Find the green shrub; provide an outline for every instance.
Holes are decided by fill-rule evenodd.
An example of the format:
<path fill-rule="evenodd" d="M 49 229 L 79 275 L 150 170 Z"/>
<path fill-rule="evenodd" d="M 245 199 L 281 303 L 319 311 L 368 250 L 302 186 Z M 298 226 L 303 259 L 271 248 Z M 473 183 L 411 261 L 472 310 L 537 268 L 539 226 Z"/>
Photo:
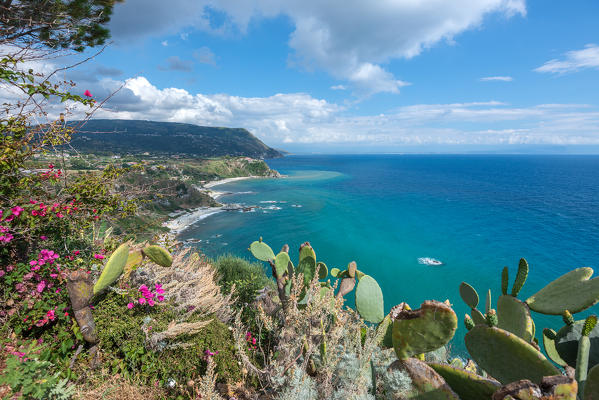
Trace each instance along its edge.
<path fill-rule="evenodd" d="M 219 353 L 212 357 L 215 362 L 219 382 L 237 382 L 242 378 L 235 354 L 232 335 L 226 324 L 214 319 L 196 335 L 182 335 L 172 342 L 161 343 L 159 351 L 148 349 L 145 335 L 165 330 L 170 322 L 181 317 L 168 305 L 146 309 L 138 308 L 127 310 L 127 300 L 119 295 L 110 292 L 96 307 L 94 314 L 101 348 L 106 357 L 105 363 L 112 371 L 144 384 L 165 386 L 168 381 L 173 380 L 177 383 L 177 387 L 184 387 L 187 381 L 204 374 L 206 370 L 205 350 Z"/>

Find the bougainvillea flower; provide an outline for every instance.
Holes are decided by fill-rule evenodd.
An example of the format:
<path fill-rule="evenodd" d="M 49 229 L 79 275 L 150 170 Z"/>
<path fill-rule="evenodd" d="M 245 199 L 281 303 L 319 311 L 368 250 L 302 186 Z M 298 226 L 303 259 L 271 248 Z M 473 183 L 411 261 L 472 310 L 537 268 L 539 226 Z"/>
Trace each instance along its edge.
<path fill-rule="evenodd" d="M 84 96 L 88 97 L 92 97 L 92 95 L 89 90 L 85 90 L 84 95 Z"/>

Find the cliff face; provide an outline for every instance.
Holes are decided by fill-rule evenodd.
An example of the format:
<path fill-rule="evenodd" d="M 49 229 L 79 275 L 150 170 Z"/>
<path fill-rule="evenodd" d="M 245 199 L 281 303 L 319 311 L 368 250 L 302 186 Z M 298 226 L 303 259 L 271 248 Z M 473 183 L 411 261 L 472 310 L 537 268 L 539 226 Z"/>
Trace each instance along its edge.
<path fill-rule="evenodd" d="M 202 157 L 245 156 L 255 158 L 277 158 L 283 156 L 280 152 L 266 145 L 244 128 L 228 128 L 199 126 L 190 124 L 134 120 L 120 120 L 98 119 L 88 121 L 72 139 L 71 144 L 74 148 L 80 151 L 98 153 L 139 153 L 148 152 L 156 154 L 182 154 Z M 76 125 L 77 121 L 71 124 Z"/>

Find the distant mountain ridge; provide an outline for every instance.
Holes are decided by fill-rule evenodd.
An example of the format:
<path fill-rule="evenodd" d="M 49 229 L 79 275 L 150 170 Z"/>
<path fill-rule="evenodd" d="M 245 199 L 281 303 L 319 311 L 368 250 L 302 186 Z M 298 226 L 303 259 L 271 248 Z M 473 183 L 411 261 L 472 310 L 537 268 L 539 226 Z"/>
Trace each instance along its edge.
<path fill-rule="evenodd" d="M 201 157 L 237 156 L 246 156 L 254 158 L 274 158 L 283 157 L 282 153 L 266 145 L 244 128 L 209 127 L 183 123 L 148 121 L 142 120 L 94 119 L 87 122 L 77 134 L 73 135 L 71 146 L 80 151 L 98 153 L 106 152 L 119 153 L 130 153 L 145 152 L 165 154 L 180 154 L 193 155 Z M 76 125 L 77 121 L 70 124 Z"/>

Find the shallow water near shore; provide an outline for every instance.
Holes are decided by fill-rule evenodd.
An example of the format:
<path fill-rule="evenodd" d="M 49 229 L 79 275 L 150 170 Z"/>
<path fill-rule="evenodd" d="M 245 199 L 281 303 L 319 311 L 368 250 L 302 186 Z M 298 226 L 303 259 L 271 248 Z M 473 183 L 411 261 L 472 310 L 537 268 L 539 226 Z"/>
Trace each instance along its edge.
<path fill-rule="evenodd" d="M 414 308 L 426 299 L 451 300 L 460 322 L 452 350 L 459 354 L 464 352 L 463 337 L 465 330 L 461 321 L 467 309 L 459 297 L 458 286 L 464 280 L 473 285 L 483 300 L 479 308 L 483 309 L 486 290 L 490 288 L 495 302 L 500 292 L 501 269 L 507 265 L 510 269 L 510 283 L 515 276 L 519 258 L 526 257 L 531 269 L 528 280 L 519 298 L 525 299 L 550 281 L 573 268 L 599 265 L 599 156 L 379 155 L 341 156 L 293 156 L 268 161 L 269 165 L 289 177 L 281 179 L 252 179 L 217 186 L 217 190 L 237 193 L 223 197 L 218 201 L 260 206 L 252 212 L 221 212 L 199 222 L 181 234 L 180 239 L 200 239 L 195 245 L 211 257 L 228 252 L 252 259 L 247 247 L 261 235 L 276 253 L 285 242 L 291 246 L 293 259 L 297 259 L 297 249 L 302 242 L 310 241 L 316 251 L 317 257 L 329 266 L 342 268 L 354 259 L 361 270 L 377 279 L 384 293 L 386 311 L 399 302 L 406 301 Z M 542 316 L 533 312 L 538 338 L 543 327 L 562 327 L 561 318 Z M 418 258 L 433 258 L 444 262 L 440 266 L 420 264 Z M 599 312 L 599 306 L 593 306 L 589 312 Z"/>

